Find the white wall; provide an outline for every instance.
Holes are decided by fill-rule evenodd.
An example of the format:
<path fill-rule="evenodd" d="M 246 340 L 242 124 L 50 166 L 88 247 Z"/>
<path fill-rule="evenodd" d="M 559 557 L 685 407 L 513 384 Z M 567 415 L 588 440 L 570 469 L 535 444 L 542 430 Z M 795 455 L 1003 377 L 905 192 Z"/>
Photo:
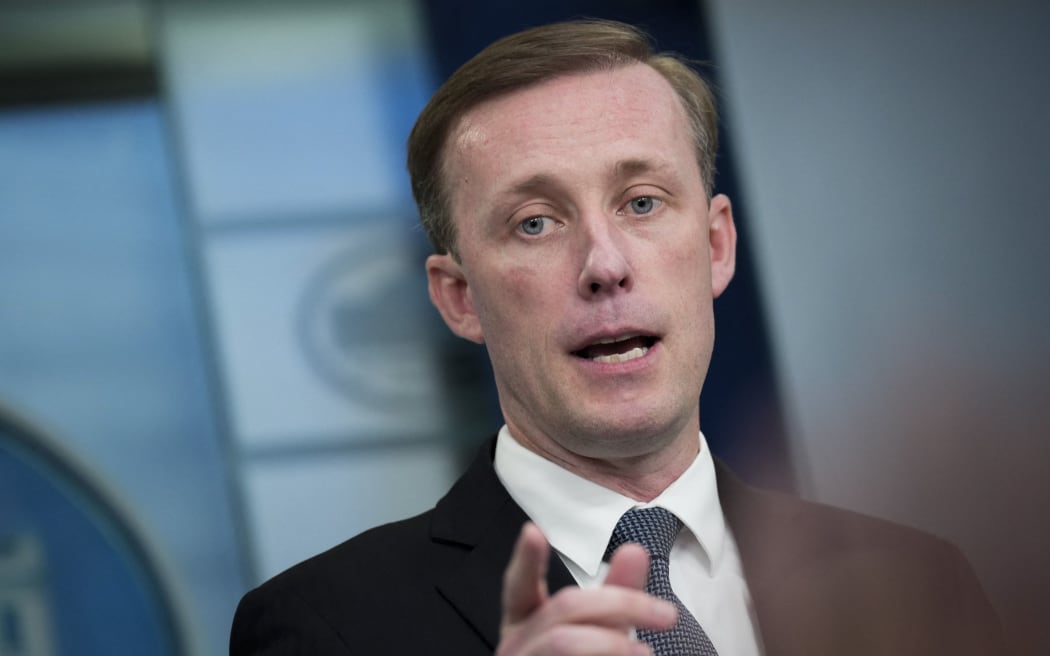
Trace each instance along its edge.
<path fill-rule="evenodd" d="M 945 536 L 964 548 L 1021 645 L 1050 647 L 1050 634 L 1042 621 L 1050 612 L 1050 530 L 1047 519 L 1050 502 L 1050 303 L 1048 299 L 1050 222 L 1045 206 L 1050 109 L 1050 8 L 1041 2 L 963 2 L 714 0 L 708 4 L 719 57 L 726 127 L 732 133 L 765 301 L 804 494 L 816 499 L 887 517 Z"/>

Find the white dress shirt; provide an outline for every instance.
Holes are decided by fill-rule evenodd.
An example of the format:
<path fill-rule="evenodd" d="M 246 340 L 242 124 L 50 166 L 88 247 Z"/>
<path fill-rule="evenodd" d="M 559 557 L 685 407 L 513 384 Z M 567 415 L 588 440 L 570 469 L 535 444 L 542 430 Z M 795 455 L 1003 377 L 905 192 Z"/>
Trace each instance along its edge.
<path fill-rule="evenodd" d="M 521 446 L 504 425 L 498 435 L 494 464 L 497 475 L 513 499 L 539 527 L 581 588 L 602 585 L 608 566 L 602 559 L 614 528 L 623 513 L 635 507 L 659 506 L 675 514 L 684 524 L 670 554 L 670 579 L 674 590 L 688 610 L 694 614 L 721 656 L 759 656 L 763 653 L 754 612 L 735 541 L 725 521 L 718 498 L 713 461 L 702 432 L 699 454 L 689 468 L 650 503 L 641 503 L 581 477 Z"/>

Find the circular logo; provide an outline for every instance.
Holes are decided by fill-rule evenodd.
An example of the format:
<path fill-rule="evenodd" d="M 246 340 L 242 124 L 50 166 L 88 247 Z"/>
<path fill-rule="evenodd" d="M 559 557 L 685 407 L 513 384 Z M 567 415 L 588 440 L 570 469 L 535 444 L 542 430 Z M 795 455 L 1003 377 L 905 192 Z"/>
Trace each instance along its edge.
<path fill-rule="evenodd" d="M 374 243 L 370 240 L 363 240 L 323 263 L 311 279 L 301 300 L 298 316 L 298 332 L 302 346 L 313 369 L 340 392 L 353 398 L 401 406 L 409 400 L 426 394 L 434 388 L 434 356 L 431 341 L 432 321 L 426 312 L 429 301 L 418 265 L 410 261 L 411 250 L 395 243 Z"/>

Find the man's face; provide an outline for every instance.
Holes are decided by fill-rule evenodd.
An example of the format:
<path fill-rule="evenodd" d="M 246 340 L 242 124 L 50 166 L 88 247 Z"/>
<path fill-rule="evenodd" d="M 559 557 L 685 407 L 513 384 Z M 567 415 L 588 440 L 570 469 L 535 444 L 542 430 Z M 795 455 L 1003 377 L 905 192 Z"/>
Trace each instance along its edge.
<path fill-rule="evenodd" d="M 516 439 L 554 459 L 593 458 L 608 460 L 648 455 L 673 444 L 695 443 L 699 424 L 697 405 L 713 346 L 712 300 L 727 286 L 734 268 L 735 234 L 729 202 L 723 195 L 707 202 L 684 110 L 670 86 L 654 69 L 638 64 L 614 70 L 565 76 L 485 102 L 467 113 L 450 136 L 446 154 L 446 175 L 458 240 L 459 262 L 447 255 L 432 255 L 427 264 L 432 299 L 453 331 L 462 337 L 487 344 L 505 420 Z"/>

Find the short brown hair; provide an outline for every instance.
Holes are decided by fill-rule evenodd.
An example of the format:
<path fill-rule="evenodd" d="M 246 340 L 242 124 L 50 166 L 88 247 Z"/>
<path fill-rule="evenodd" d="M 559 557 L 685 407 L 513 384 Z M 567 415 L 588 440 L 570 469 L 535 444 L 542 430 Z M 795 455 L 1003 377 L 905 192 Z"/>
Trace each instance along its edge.
<path fill-rule="evenodd" d="M 444 156 L 445 144 L 462 116 L 483 101 L 564 75 L 613 69 L 635 63 L 647 64 L 661 74 L 672 86 L 682 103 L 691 127 L 703 184 L 709 197 L 712 192 L 717 146 L 717 115 L 713 95 L 708 85 L 683 59 L 674 54 L 654 52 L 648 35 L 635 27 L 618 22 L 599 20 L 579 20 L 541 26 L 508 36 L 493 43 L 463 65 L 438 89 L 419 116 L 408 140 L 408 168 L 421 222 L 436 252 L 457 255 L 455 225 L 451 215 L 449 191 L 445 178 Z"/>

